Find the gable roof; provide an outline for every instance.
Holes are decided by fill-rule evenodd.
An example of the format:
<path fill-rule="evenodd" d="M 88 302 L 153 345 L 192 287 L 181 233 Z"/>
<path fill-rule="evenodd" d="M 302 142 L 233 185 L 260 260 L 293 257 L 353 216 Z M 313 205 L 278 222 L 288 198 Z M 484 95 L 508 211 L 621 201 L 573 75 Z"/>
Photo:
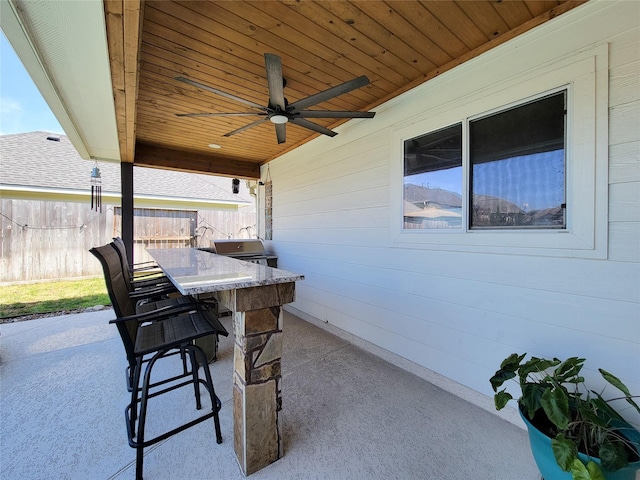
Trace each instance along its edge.
<path fill-rule="evenodd" d="M 0 135 L 0 186 L 4 197 L 15 196 L 26 198 L 31 193 L 38 198 L 49 196 L 53 199 L 77 195 L 89 198 L 90 188 L 90 173 L 96 163 L 82 159 L 67 136 L 41 131 L 24 133 Z M 207 208 L 245 206 L 253 202 L 244 181 L 240 181 L 240 194 L 232 194 L 232 179 L 218 176 L 145 168 L 134 168 L 134 196 L 136 204 L 153 205 L 166 207 L 173 203 L 182 208 L 189 203 Z M 101 175 L 103 195 L 106 201 L 120 199 L 120 163 L 97 162 Z"/>

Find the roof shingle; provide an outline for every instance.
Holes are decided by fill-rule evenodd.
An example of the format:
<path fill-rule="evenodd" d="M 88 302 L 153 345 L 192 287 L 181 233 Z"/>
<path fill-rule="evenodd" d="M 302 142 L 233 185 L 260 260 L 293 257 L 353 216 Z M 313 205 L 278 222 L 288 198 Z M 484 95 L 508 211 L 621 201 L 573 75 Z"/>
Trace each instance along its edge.
<path fill-rule="evenodd" d="M 67 136 L 40 131 L 24 133 L 0 135 L 0 183 L 17 187 L 43 187 L 57 189 L 87 191 L 90 187 L 90 174 L 95 162 L 82 159 Z M 232 194 L 231 178 L 147 168 L 134 168 L 134 193 L 138 195 L 150 195 L 164 197 L 187 199 L 197 199 L 245 204 L 252 201 L 244 182 L 240 182 L 240 194 Z M 120 193 L 120 165 L 116 163 L 98 162 L 101 175 L 103 192 Z M 59 138 L 55 141 L 47 138 Z"/>

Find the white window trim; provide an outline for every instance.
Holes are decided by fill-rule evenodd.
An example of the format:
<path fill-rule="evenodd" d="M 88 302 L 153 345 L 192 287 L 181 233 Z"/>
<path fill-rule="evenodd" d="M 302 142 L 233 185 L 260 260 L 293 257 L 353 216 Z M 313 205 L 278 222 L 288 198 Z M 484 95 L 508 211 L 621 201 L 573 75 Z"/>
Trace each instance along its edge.
<path fill-rule="evenodd" d="M 518 76 L 505 79 L 453 101 L 425 112 L 418 118 L 399 126 L 392 134 L 390 201 L 391 247 L 433 249 L 477 252 L 591 258 L 607 258 L 608 208 L 608 45 L 598 47 L 528 71 Z M 460 229 L 403 229 L 404 141 L 451 125 L 462 121 L 464 139 L 468 120 L 540 95 L 563 87 L 568 89 L 566 194 L 567 204 L 567 228 L 562 230 L 470 230 L 467 223 Z M 468 145 L 463 145 L 463 172 L 468 172 Z M 462 192 L 468 192 L 468 176 L 464 175 Z M 468 202 L 463 202 L 463 220 L 467 219 Z"/>

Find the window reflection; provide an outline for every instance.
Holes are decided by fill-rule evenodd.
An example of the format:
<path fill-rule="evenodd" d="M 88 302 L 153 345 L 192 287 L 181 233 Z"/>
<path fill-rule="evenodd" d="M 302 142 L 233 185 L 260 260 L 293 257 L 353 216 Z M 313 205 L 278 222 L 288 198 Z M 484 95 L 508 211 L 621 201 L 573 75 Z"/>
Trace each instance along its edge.
<path fill-rule="evenodd" d="M 497 226 L 503 227 L 512 226 L 524 227 L 531 226 L 541 227 L 545 226 L 564 228 L 564 180 L 565 176 L 564 159 L 564 150 L 553 151 L 489 162 L 473 165 L 473 191 L 471 215 L 472 227 Z"/>
<path fill-rule="evenodd" d="M 404 142 L 404 229 L 440 229 L 461 228 L 462 224 L 462 124 L 457 124 L 450 127 L 418 137 L 413 138 Z"/>

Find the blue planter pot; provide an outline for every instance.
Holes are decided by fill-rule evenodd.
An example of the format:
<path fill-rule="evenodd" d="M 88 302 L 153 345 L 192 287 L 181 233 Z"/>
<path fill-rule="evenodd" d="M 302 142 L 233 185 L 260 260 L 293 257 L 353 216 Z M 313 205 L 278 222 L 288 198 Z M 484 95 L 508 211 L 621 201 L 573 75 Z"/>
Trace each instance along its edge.
<path fill-rule="evenodd" d="M 558 466 L 553 453 L 551 445 L 551 438 L 545 435 L 532 425 L 526 416 L 519 407 L 519 412 L 527 427 L 533 457 L 544 480 L 572 480 L 572 476 L 570 472 L 565 472 Z M 612 472 L 604 471 L 605 480 L 636 480 L 636 474 L 640 469 L 640 460 L 629 464 L 627 467 Z M 579 453 L 579 458 L 585 463 L 589 460 L 594 460 L 599 466 L 601 460 Z"/>

